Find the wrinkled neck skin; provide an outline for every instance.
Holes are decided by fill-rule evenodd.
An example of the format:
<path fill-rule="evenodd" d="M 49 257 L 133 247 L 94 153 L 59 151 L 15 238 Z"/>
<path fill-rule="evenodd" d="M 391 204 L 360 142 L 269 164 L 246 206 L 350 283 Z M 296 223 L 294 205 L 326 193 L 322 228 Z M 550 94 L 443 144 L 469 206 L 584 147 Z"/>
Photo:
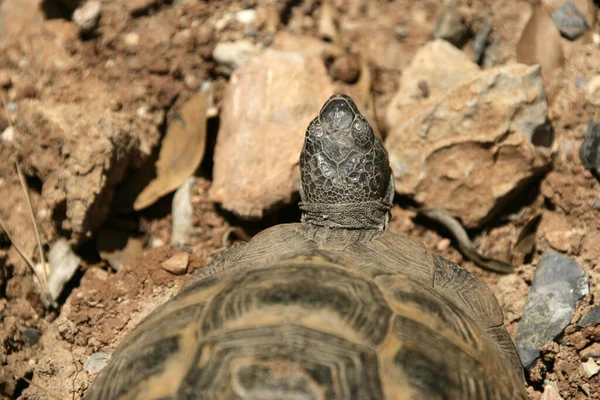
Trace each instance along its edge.
<path fill-rule="evenodd" d="M 300 184 L 300 191 L 301 201 L 299 205 L 301 212 L 302 210 L 301 223 L 335 229 L 368 230 L 376 230 L 383 231 L 387 230 L 391 210 L 395 191 L 393 178 L 391 175 L 385 199 L 363 202 L 334 204 L 320 203 L 313 203 L 305 201 L 305 197 Z"/>

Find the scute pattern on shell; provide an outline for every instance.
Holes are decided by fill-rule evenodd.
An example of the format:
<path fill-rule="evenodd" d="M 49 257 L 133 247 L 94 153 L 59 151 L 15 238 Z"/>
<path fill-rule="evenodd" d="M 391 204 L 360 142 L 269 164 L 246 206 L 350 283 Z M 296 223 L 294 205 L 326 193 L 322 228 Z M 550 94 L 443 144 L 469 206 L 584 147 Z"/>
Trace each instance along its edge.
<path fill-rule="evenodd" d="M 108 366 L 101 373 L 87 399 L 113 399 L 118 392 L 131 399 L 407 399 L 411 398 L 526 399 L 522 379 L 512 363 L 517 357 L 505 327 L 493 325 L 502 317 L 493 295 L 483 284 L 459 266 L 439 261 L 419 245 L 403 237 L 384 231 L 338 230 L 301 224 L 289 224 L 274 227 L 262 232 L 245 245 L 237 246 L 203 272 L 202 277 L 192 282 L 177 296 L 143 322 L 115 352 Z M 493 315 L 485 326 L 458 297 L 458 292 L 480 305 L 479 313 Z M 170 347 L 163 343 L 178 344 Z"/>

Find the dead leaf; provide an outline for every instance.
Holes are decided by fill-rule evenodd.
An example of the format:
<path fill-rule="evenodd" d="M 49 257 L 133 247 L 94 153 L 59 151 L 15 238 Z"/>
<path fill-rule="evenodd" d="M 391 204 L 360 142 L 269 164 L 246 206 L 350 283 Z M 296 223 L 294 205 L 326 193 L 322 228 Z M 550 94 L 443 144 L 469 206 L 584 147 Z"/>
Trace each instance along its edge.
<path fill-rule="evenodd" d="M 533 65 L 537 64 L 541 65 L 542 75 L 549 94 L 554 94 L 556 83 L 554 83 L 557 74 L 563 67 L 565 60 L 561 36 L 552 19 L 548 10 L 543 7 L 536 7 L 523 32 L 516 48 L 518 62 L 529 65 Z"/>
<path fill-rule="evenodd" d="M 142 191 L 137 197 L 133 205 L 134 210 L 140 210 L 153 204 L 160 198 L 176 189 L 187 179 L 192 176 L 202 161 L 205 152 L 206 138 L 206 91 L 200 91 L 184 104 L 171 120 L 168 127 L 167 132 L 163 140 L 158 159 L 155 165 L 156 169 L 156 176 Z"/>
<path fill-rule="evenodd" d="M 513 247 L 513 253 L 517 253 L 523 256 L 526 256 L 532 252 L 536 242 L 536 236 L 537 230 L 541 220 L 541 214 L 538 214 L 529 220 L 526 224 L 521 231 L 515 244 Z"/>

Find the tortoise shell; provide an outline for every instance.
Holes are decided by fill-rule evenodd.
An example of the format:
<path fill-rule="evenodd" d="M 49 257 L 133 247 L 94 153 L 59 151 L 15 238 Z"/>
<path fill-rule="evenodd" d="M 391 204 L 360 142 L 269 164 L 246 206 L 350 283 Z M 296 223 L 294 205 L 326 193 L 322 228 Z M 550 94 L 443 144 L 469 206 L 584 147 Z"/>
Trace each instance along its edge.
<path fill-rule="evenodd" d="M 258 234 L 248 243 L 231 247 L 192 279 L 179 294 L 148 316 L 116 349 L 107 366 L 100 373 L 86 399 L 526 399 L 519 356 L 504 324 L 501 310 L 490 289 L 463 268 L 429 252 L 420 244 L 386 230 L 389 213 L 372 212 L 390 206 L 393 189 L 386 152 L 373 156 L 374 143 L 381 143 L 366 123 L 372 136 L 367 147 L 353 136 L 348 151 L 365 149 L 374 165 L 376 183 L 352 180 L 350 189 L 361 194 L 355 203 L 343 190 L 330 190 L 339 202 L 328 202 L 319 185 L 336 185 L 328 180 L 312 181 L 320 164 L 307 161 L 312 178 L 303 174 L 302 186 L 310 185 L 310 196 L 301 191 L 304 209 L 303 222 L 275 226 Z M 320 135 L 326 135 L 332 129 L 355 129 L 345 118 L 361 116 L 349 97 L 337 94 L 327 102 L 316 119 L 327 120 L 327 112 L 338 114 Z M 338 172 L 337 179 L 344 183 L 353 171 Z M 312 155 L 324 155 L 320 149 L 312 145 Z M 343 156 L 334 152 L 338 169 Z M 332 146 L 346 139 L 337 131 L 338 137 Z M 343 213 L 345 203 L 351 211 Z M 361 216 L 361 207 L 368 217 Z"/>

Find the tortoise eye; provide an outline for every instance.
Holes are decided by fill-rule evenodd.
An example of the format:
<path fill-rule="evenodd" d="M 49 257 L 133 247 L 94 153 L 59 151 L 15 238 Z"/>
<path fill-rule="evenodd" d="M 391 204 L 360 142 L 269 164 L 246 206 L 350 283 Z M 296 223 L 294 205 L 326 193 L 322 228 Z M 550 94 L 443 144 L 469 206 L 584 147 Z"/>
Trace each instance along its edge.
<path fill-rule="evenodd" d="M 365 129 L 365 125 L 362 121 L 358 120 L 356 120 L 353 125 L 354 130 L 355 130 L 360 133 L 361 131 L 362 133 Z"/>
<path fill-rule="evenodd" d="M 311 126 L 311 131 L 312 135 L 316 138 L 319 138 L 323 136 L 323 129 L 321 125 L 319 124 L 315 124 Z"/>

